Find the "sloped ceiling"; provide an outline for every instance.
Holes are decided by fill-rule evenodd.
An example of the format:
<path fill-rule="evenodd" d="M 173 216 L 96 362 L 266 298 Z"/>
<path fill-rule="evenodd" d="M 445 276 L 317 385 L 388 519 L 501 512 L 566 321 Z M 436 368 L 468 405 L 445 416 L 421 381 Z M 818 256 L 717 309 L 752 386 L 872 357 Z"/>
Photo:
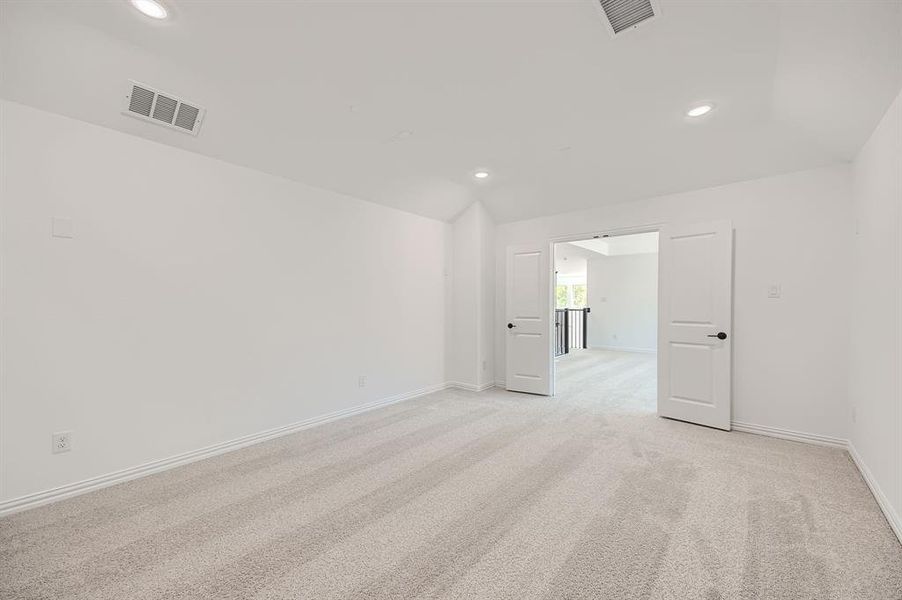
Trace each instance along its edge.
<path fill-rule="evenodd" d="M 474 200 L 481 199 L 498 223 L 709 186 L 851 160 L 902 86 L 902 2 L 869 1 L 699 2 L 660 1 L 661 17 L 613 39 L 592 0 L 545 2 L 198 2 L 166 0 L 174 18 L 160 24 L 135 12 L 125 0 L 98 2 L 4 2 L 0 11 L 0 96 L 231 162 L 438 219 L 450 220 Z M 120 115 L 123 84 L 131 78 L 205 105 L 208 116 L 197 139 Z M 699 100 L 714 101 L 718 109 L 698 122 L 686 122 L 685 109 Z M 486 181 L 474 181 L 472 173 L 482 167 L 493 174 Z"/>

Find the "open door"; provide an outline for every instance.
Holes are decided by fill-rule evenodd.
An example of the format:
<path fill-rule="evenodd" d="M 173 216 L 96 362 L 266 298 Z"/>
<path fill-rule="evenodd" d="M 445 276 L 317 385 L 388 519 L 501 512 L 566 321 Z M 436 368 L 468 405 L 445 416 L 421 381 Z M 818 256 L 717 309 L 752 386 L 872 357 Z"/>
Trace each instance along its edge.
<path fill-rule="evenodd" d="M 550 332 L 550 249 L 548 243 L 525 246 L 511 246 L 507 248 L 506 313 L 507 321 L 503 324 L 506 332 L 506 390 L 551 395 L 552 377 L 552 348 L 549 340 Z"/>
<path fill-rule="evenodd" d="M 659 299 L 658 378 L 658 415 L 727 430 L 731 428 L 732 254 L 732 225 L 728 220 L 710 223 L 661 228 L 659 242 Z"/>

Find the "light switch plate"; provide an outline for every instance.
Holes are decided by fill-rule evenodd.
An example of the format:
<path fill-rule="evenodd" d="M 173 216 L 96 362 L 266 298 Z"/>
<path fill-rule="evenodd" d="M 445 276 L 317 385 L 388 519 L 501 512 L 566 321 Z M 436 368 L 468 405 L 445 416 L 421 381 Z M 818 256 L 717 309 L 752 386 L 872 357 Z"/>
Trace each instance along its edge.
<path fill-rule="evenodd" d="M 53 237 L 70 239 L 74 237 L 74 226 L 71 219 L 62 217 L 52 217 L 52 227 L 51 229 Z"/>
<path fill-rule="evenodd" d="M 782 293 L 781 286 L 780 284 L 769 284 L 767 294 L 769 298 L 780 298 Z"/>

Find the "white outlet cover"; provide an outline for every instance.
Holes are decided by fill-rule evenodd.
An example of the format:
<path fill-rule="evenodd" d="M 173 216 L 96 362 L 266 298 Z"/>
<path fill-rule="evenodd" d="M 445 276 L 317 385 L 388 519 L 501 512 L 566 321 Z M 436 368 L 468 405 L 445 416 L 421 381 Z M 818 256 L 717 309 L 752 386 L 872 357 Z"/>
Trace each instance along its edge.
<path fill-rule="evenodd" d="M 56 454 L 70 451 L 72 443 L 72 431 L 66 431 L 64 432 L 52 433 L 52 453 Z"/>
<path fill-rule="evenodd" d="M 780 284 L 769 284 L 767 294 L 769 298 L 780 298 L 782 293 L 781 286 Z"/>

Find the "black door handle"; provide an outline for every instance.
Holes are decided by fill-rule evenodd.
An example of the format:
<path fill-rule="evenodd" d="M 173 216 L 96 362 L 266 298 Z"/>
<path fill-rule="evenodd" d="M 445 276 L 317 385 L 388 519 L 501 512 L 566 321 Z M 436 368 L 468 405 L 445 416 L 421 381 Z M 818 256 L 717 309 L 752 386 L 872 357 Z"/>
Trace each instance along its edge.
<path fill-rule="evenodd" d="M 517 326 L 511 323 L 508 323 L 507 326 L 508 329 L 512 329 L 513 328 Z"/>
<path fill-rule="evenodd" d="M 727 334 L 724 332 L 719 332 L 716 334 L 710 334 L 706 336 L 708 337 L 715 338 L 715 337 L 719 339 L 720 340 L 724 340 L 727 338 Z"/>

